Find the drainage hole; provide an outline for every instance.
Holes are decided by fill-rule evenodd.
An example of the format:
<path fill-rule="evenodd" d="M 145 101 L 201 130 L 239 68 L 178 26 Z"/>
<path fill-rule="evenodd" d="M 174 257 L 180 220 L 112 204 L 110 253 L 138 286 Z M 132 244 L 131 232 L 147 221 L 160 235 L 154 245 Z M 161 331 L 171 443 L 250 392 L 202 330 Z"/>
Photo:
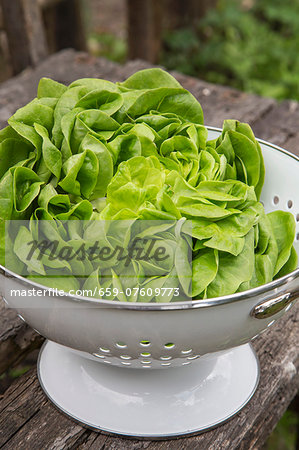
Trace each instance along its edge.
<path fill-rule="evenodd" d="M 117 345 L 115 346 L 122 349 L 127 348 L 127 345 L 123 342 L 118 342 L 114 345 Z"/>
<path fill-rule="evenodd" d="M 109 349 L 100 347 L 99 350 L 104 353 L 108 353 L 111 351 Z"/>
<path fill-rule="evenodd" d="M 93 353 L 93 357 L 94 356 L 98 358 L 104 359 L 106 357 L 104 355 L 96 354 L 98 353 Z"/>
<path fill-rule="evenodd" d="M 167 349 L 171 349 L 175 347 L 175 344 L 173 343 L 168 343 L 163 346 Z"/>
<path fill-rule="evenodd" d="M 189 350 L 182 350 L 181 353 L 183 355 L 189 355 L 192 351 L 192 349 L 187 349 Z"/>
<path fill-rule="evenodd" d="M 273 202 L 276 206 L 279 202 L 279 197 L 278 196 L 274 196 L 273 198 Z"/>

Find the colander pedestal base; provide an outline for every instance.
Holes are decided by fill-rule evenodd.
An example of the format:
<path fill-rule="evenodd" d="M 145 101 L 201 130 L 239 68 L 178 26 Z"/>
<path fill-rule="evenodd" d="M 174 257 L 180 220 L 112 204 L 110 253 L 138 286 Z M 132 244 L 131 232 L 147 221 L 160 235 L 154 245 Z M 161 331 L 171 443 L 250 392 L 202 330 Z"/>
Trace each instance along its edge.
<path fill-rule="evenodd" d="M 83 424 L 94 429 L 127 436 L 146 437 L 150 439 L 172 437 L 200 432 L 213 427 L 228 419 L 236 413 L 249 401 L 257 386 L 259 375 L 259 365 L 252 347 L 248 344 L 225 351 L 216 353 L 194 360 L 192 364 L 180 367 L 159 369 L 138 369 L 122 368 L 90 360 L 58 344 L 48 341 L 41 350 L 38 366 L 39 379 L 45 393 L 56 406 L 69 416 Z"/>

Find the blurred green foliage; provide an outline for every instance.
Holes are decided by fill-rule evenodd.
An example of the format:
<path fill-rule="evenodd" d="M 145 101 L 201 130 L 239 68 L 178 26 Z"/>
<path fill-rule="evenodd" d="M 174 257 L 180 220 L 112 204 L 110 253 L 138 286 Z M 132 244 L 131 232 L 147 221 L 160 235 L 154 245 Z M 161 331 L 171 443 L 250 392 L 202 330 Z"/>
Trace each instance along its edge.
<path fill-rule="evenodd" d="M 30 365 L 21 365 L 17 367 L 9 369 L 8 371 L 0 375 L 0 381 L 6 379 L 4 378 L 8 377 L 12 379 L 18 378 L 20 376 L 26 373 L 32 366 Z"/>
<path fill-rule="evenodd" d="M 296 450 L 297 435 L 296 430 L 298 430 L 299 424 L 299 419 L 298 414 L 291 410 L 287 410 L 277 425 L 275 429 L 267 441 L 266 445 L 264 450 Z"/>
<path fill-rule="evenodd" d="M 95 56 L 101 56 L 116 62 L 122 63 L 125 62 L 127 53 L 127 45 L 126 41 L 111 33 L 98 33 L 92 32 L 88 37 L 88 47 L 90 52 Z"/>
<path fill-rule="evenodd" d="M 258 0 L 254 1 L 220 0 L 216 9 L 209 10 L 206 16 L 198 22 L 196 29 L 186 28 L 170 32 L 165 35 L 165 49 L 161 57 L 161 63 L 169 69 L 174 69 L 206 80 L 215 83 L 230 85 L 239 89 L 278 99 L 290 98 L 299 100 L 299 0 Z"/>

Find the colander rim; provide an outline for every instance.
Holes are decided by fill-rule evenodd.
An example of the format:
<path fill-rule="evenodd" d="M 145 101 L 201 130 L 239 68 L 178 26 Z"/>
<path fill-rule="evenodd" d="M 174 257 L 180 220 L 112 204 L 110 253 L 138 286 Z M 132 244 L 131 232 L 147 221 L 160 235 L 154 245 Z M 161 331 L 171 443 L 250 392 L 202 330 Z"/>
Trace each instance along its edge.
<path fill-rule="evenodd" d="M 286 285 L 299 277 L 299 267 L 290 273 L 278 279 L 254 288 L 241 292 L 229 295 L 201 300 L 193 300 L 170 303 L 164 302 L 159 303 L 125 302 L 110 300 L 93 299 L 93 298 L 65 293 L 62 298 L 67 300 L 92 304 L 98 307 L 122 309 L 141 310 L 179 310 L 184 309 L 213 307 L 218 305 L 222 305 L 239 301 L 257 296 L 271 291 L 285 284 Z M 28 279 L 9 270 L 0 264 L 0 269 L 11 277 L 21 282 L 21 284 L 35 287 L 41 289 L 45 292 L 49 291 L 53 291 L 53 288 L 48 287 Z M 298 156 L 276 145 L 264 140 L 256 138 L 258 142 L 287 155 L 299 163 Z M 213 131 L 222 132 L 221 128 L 210 126 L 206 126 L 207 130 Z M 52 294 L 50 298 L 56 298 Z"/>

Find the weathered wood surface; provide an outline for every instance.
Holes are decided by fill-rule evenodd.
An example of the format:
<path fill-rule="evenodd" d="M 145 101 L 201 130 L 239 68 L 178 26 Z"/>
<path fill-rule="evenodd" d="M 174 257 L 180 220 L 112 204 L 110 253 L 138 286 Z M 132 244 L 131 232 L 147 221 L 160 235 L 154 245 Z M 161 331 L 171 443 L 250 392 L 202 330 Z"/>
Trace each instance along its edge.
<path fill-rule="evenodd" d="M 112 449 L 138 449 L 173 450 L 196 449 L 205 450 L 244 449 L 244 450 L 261 448 L 266 439 L 298 390 L 299 382 L 299 363 L 298 346 L 299 324 L 299 304 L 286 315 L 253 342 L 259 357 L 261 366 L 261 377 L 259 386 L 254 396 L 244 409 L 228 422 L 216 429 L 194 437 L 182 438 L 174 440 L 156 442 L 131 440 L 109 436 L 103 433 L 98 434 L 83 428 L 56 410 L 43 394 L 37 380 L 35 369 L 10 386 L 0 403 L 0 448 L 11 449 L 23 449 L 26 441 L 26 448 L 33 450 L 44 449 L 78 449 L 82 450 L 107 448 Z"/>
<path fill-rule="evenodd" d="M 11 366 L 16 364 L 24 358 L 29 353 L 37 348 L 39 348 L 43 341 L 43 338 L 18 317 L 14 310 L 5 308 L 5 304 L 1 298 L 0 303 L 0 375 Z"/>
<path fill-rule="evenodd" d="M 35 371 L 23 376 L 7 390 L 0 404 L 0 447 L 17 449 L 30 448 L 60 449 L 69 448 L 84 449 L 117 448 L 193 449 L 260 448 L 263 443 L 295 395 L 299 385 L 299 357 L 298 353 L 299 305 L 253 342 L 261 363 L 261 382 L 255 395 L 248 405 L 232 420 L 215 430 L 196 437 L 154 443 L 147 441 L 125 440 L 91 432 L 76 424 L 55 410 L 42 393 L 37 381 Z M 290 150 L 299 155 L 298 132 L 299 107 L 297 102 L 286 101 L 278 105 L 274 100 L 246 94 L 226 87 L 218 86 L 180 74 L 175 74 L 178 80 L 200 100 L 204 110 L 206 124 L 220 127 L 224 118 L 234 118 L 247 121 L 251 124 L 257 136 L 269 140 Z M 122 80 L 137 70 L 148 67 L 147 63 L 136 61 L 130 62 L 123 66 L 101 59 L 95 59 L 83 53 L 79 53 L 72 50 L 65 50 L 49 58 L 33 69 L 28 69 L 16 77 L 0 85 L 0 127 L 5 126 L 7 118 L 16 110 L 35 96 L 38 80 L 43 76 L 48 76 L 67 84 L 80 77 L 97 77 L 109 79 L 113 81 Z M 43 339 L 19 319 L 14 311 L 8 310 L 0 305 L 0 372 L 23 357 L 32 349 L 40 345 Z"/>

